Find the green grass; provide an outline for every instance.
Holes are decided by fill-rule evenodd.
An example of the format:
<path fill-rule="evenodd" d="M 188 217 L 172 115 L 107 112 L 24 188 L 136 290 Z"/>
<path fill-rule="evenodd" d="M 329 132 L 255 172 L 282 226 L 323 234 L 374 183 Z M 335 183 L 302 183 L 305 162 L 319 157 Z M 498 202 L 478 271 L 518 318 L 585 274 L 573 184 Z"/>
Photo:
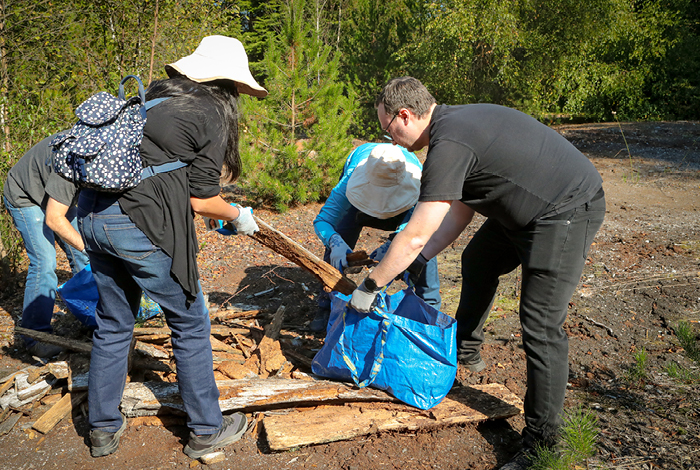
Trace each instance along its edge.
<path fill-rule="evenodd" d="M 670 377 L 678 381 L 688 384 L 695 384 L 700 383 L 700 373 L 683 367 L 675 363 L 670 363 L 664 368 Z"/>
<path fill-rule="evenodd" d="M 685 351 L 688 357 L 694 361 L 700 364 L 700 345 L 697 339 L 694 331 L 688 322 L 681 321 L 676 329 L 676 334 L 681 346 Z"/>

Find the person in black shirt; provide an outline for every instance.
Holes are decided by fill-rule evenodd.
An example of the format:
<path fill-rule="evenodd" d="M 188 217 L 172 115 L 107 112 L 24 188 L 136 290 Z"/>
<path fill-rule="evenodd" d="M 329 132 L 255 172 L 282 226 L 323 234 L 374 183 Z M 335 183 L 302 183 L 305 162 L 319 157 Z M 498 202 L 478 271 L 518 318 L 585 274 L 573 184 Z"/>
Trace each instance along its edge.
<path fill-rule="evenodd" d="M 195 459 L 240 439 L 246 429 L 246 416 L 240 412 L 223 417 L 218 402 L 219 395 L 214 376 L 209 317 L 199 282 L 196 260 L 197 242 L 192 212 L 211 218 L 231 222 L 240 234 L 250 235 L 258 230 L 250 208 L 227 204 L 219 194 L 222 174 L 231 182 L 239 176 L 241 163 L 238 151 L 238 97 L 240 92 L 263 98 L 268 93 L 252 77 L 243 45 L 237 39 L 221 36 L 208 36 L 201 41 L 195 53 L 165 66 L 169 78 L 149 84 L 146 99 L 169 98 L 149 110 L 140 151 L 145 167 L 181 160 L 188 166 L 146 178 L 135 188 L 116 195 L 83 188 L 78 204 L 78 222 L 90 259 L 100 298 L 96 311 L 97 327 L 93 335 L 89 382 L 89 411 L 91 454 L 95 458 L 116 452 L 127 423 L 119 408 L 127 375 L 128 354 L 142 291 L 159 304 L 171 331 L 179 388 L 191 432 L 184 452 Z"/>
<path fill-rule="evenodd" d="M 413 151 L 429 147 L 423 169 L 419 201 L 405 229 L 395 237 L 384 258 L 353 293 L 350 304 L 359 311 L 371 310 L 379 289 L 405 270 L 418 273 L 427 262 L 460 236 L 477 212 L 488 218 L 463 251 L 461 298 L 455 316 L 458 322 L 457 349 L 459 362 L 474 373 L 487 367 L 480 355 L 480 347 L 484 339 L 483 328 L 494 299 L 500 276 L 522 265 L 522 284 L 520 306 L 523 344 L 527 359 L 527 389 L 524 404 L 526 426 L 523 431 L 523 448 L 503 469 L 527 468 L 529 456 L 538 445 L 553 447 L 557 442 L 568 376 L 568 339 L 562 327 L 566 317 L 568 304 L 579 281 L 591 243 L 604 218 L 605 202 L 601 177 L 589 160 L 561 135 L 527 115 L 511 108 L 488 104 L 438 106 L 426 88 L 414 77 L 401 77 L 388 82 L 376 100 L 379 123 L 395 143 Z"/>

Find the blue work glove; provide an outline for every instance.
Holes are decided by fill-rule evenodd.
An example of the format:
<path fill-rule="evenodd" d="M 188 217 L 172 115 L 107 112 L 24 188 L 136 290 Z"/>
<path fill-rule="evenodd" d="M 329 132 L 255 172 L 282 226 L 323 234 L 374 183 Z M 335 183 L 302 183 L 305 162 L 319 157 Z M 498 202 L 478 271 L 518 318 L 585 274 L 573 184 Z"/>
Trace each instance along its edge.
<path fill-rule="evenodd" d="M 391 240 L 389 240 L 383 244 L 372 252 L 370 256 L 370 259 L 380 262 L 383 258 L 388 250 L 391 243 Z"/>
<path fill-rule="evenodd" d="M 235 228 L 238 234 L 245 235 L 251 235 L 260 230 L 253 217 L 253 212 L 251 207 L 242 207 L 232 203 L 231 205 L 235 207 L 239 210 L 239 216 L 231 222 Z"/>
<path fill-rule="evenodd" d="M 377 296 L 381 290 L 372 279 L 368 276 L 353 292 L 349 305 L 354 309 L 361 313 L 369 313 L 371 309 L 375 307 L 377 299 Z"/>
<path fill-rule="evenodd" d="M 404 273 L 403 278 L 404 282 L 409 285 L 415 285 L 424 269 L 429 259 L 425 258 L 421 252 L 414 261 L 409 266 Z"/>
<path fill-rule="evenodd" d="M 330 264 L 339 271 L 343 273 L 348 264 L 347 261 L 347 254 L 352 252 L 352 251 L 340 235 L 336 233 L 329 238 L 329 248 L 331 249 L 330 258 Z"/>

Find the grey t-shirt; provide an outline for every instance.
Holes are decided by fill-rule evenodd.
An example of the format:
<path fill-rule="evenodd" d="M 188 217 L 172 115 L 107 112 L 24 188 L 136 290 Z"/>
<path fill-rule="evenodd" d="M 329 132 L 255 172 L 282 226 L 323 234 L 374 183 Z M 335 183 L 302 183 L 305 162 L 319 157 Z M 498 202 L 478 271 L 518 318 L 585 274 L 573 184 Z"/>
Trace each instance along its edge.
<path fill-rule="evenodd" d="M 13 206 L 18 208 L 34 206 L 46 207 L 47 194 L 63 204 L 70 206 L 75 203 L 77 196 L 77 189 L 73 184 L 53 172 L 53 166 L 52 162 L 53 152 L 49 144 L 58 133 L 44 139 L 27 151 L 19 161 L 10 169 L 4 188 L 4 196 Z"/>
<path fill-rule="evenodd" d="M 590 200 L 602 188 L 602 178 L 590 161 L 560 134 L 530 116 L 514 109 L 491 104 L 475 104 L 458 106 L 436 106 L 431 119 L 429 147 L 422 175 L 420 201 L 459 200 L 483 215 L 497 220 L 509 229 L 519 229 L 539 218 L 552 216 L 574 208 Z"/>

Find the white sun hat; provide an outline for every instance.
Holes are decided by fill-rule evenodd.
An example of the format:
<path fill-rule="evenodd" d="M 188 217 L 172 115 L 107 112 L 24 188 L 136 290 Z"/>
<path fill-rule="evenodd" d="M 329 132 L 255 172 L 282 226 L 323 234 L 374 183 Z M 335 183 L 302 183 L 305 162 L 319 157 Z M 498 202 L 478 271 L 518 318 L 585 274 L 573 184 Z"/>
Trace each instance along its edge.
<path fill-rule="evenodd" d="M 181 74 L 196 82 L 206 82 L 216 80 L 230 80 L 235 82 L 239 92 L 262 98 L 268 94 L 267 90 L 259 85 L 253 77 L 249 69 L 247 55 L 241 42 L 237 39 L 219 35 L 214 35 L 203 38 L 194 53 L 164 67 L 169 77 Z"/>
<path fill-rule="evenodd" d="M 357 166 L 348 180 L 346 191 L 346 196 L 351 204 L 362 212 L 379 219 L 387 219 L 397 215 L 411 208 L 417 203 L 420 192 L 421 169 L 418 165 L 406 161 L 406 156 L 400 148 L 392 144 L 380 144 L 373 148 L 368 158 Z"/>

